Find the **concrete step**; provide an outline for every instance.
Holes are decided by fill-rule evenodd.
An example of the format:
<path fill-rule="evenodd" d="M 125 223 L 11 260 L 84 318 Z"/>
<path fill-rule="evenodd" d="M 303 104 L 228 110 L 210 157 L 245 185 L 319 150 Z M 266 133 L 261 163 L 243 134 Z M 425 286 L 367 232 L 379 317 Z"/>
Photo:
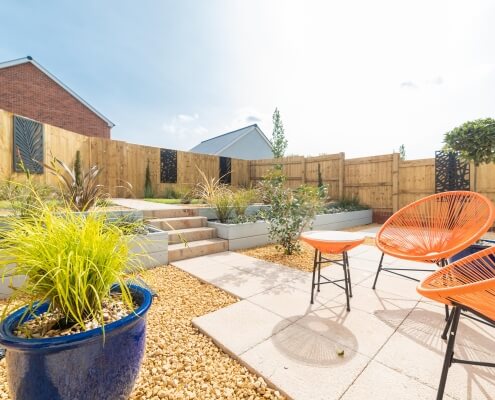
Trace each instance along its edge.
<path fill-rule="evenodd" d="M 172 218 L 187 217 L 198 216 L 199 214 L 197 208 L 187 208 L 177 207 L 175 208 L 160 209 L 150 210 L 143 210 L 144 218 Z"/>
<path fill-rule="evenodd" d="M 188 242 L 210 239 L 216 238 L 216 229 L 208 227 L 202 227 L 198 228 L 191 228 L 172 230 L 168 231 L 168 239 L 170 244 L 182 243 L 182 240 L 186 240 Z"/>
<path fill-rule="evenodd" d="M 148 223 L 163 230 L 169 231 L 181 229 L 207 227 L 207 218 L 205 217 L 194 216 L 192 217 L 164 218 L 150 219 Z"/>
<path fill-rule="evenodd" d="M 187 247 L 182 243 L 169 245 L 168 252 L 169 262 L 192 258 L 215 253 L 226 251 L 228 250 L 228 241 L 216 238 L 214 239 L 200 240 L 187 243 Z"/>

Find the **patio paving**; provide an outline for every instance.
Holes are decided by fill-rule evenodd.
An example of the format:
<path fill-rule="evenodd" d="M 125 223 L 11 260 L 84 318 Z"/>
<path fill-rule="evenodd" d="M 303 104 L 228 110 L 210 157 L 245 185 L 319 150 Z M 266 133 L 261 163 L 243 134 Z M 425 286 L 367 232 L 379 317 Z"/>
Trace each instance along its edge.
<path fill-rule="evenodd" d="M 323 285 L 313 305 L 309 304 L 311 274 L 232 252 L 226 252 L 172 263 L 177 267 L 240 298 L 239 302 L 193 320 L 193 324 L 216 342 L 220 347 L 271 383 L 290 398 L 303 400 L 330 399 L 435 399 L 446 344 L 440 337 L 444 324 L 444 310 L 442 306 L 420 297 L 415 290 L 416 282 L 382 273 L 379 278 L 376 292 L 371 287 L 381 253 L 373 246 L 363 245 L 349 252 L 354 297 L 351 300 L 351 313 L 345 311 L 345 296 L 342 290 L 332 285 Z M 495 391 L 495 369 L 455 364 L 450 370 L 444 399 L 493 399 Z M 495 359 L 494 329 L 463 317 L 455 353 L 462 358 L 486 361 Z M 334 278 L 341 277 L 342 269 L 336 266 L 325 268 L 323 274 Z M 386 256 L 384 263 L 398 265 L 401 261 Z"/>

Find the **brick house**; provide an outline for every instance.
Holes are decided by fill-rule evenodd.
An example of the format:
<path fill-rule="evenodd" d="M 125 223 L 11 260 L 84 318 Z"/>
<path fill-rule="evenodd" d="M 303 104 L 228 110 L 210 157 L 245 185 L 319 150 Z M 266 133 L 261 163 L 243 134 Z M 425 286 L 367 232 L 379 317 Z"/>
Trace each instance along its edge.
<path fill-rule="evenodd" d="M 0 109 L 35 120 L 88 136 L 110 138 L 110 131 L 114 124 L 80 97 L 73 91 L 29 56 L 28 57 L 0 63 Z"/>

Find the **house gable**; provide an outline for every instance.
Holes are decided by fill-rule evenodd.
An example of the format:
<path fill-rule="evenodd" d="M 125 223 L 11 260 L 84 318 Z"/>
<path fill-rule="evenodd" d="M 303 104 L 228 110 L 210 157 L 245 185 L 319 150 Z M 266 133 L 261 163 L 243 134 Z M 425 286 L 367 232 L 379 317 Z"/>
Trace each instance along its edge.
<path fill-rule="evenodd" d="M 0 108 L 13 113 L 19 115 L 68 130 L 89 136 L 110 138 L 110 128 L 114 125 L 53 76 L 32 60 L 28 58 L 0 64 Z"/>

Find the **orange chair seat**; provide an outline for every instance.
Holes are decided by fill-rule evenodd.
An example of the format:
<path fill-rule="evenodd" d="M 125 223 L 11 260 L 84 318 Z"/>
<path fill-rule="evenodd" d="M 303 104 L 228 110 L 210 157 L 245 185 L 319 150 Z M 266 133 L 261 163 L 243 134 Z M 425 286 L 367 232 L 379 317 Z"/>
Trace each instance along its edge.
<path fill-rule="evenodd" d="M 383 253 L 399 258 L 424 262 L 436 262 L 450 257 L 476 242 L 492 225 L 495 219 L 495 207 L 489 199 L 475 192 L 463 191 L 452 191 L 428 196 L 410 204 L 398 211 L 387 220 L 376 236 L 376 245 Z"/>
<path fill-rule="evenodd" d="M 438 302 L 449 305 L 460 305 L 471 309 L 487 317 L 493 321 L 495 318 L 495 247 L 489 248 L 468 256 L 449 265 L 433 273 L 422 281 L 417 287 L 417 291 L 422 295 Z"/>
<path fill-rule="evenodd" d="M 324 254 L 339 254 L 350 250 L 363 243 L 365 239 L 364 235 L 352 232 L 336 231 L 309 231 L 311 232 L 306 232 L 301 235 L 301 240 L 307 243 Z"/>

